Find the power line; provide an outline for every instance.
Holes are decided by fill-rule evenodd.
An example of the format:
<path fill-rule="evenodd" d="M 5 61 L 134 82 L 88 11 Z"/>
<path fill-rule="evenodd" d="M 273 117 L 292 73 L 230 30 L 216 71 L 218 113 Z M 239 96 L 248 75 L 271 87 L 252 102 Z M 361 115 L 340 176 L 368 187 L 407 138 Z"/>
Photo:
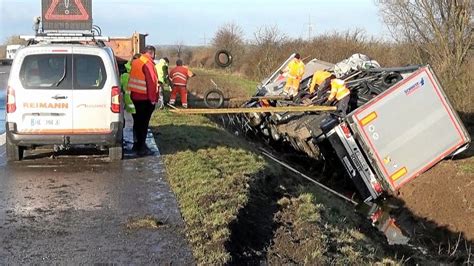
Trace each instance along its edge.
<path fill-rule="evenodd" d="M 310 41 L 312 39 L 312 35 L 313 25 L 311 22 L 311 15 L 308 15 L 308 23 L 306 24 L 308 27 L 308 40 Z"/>

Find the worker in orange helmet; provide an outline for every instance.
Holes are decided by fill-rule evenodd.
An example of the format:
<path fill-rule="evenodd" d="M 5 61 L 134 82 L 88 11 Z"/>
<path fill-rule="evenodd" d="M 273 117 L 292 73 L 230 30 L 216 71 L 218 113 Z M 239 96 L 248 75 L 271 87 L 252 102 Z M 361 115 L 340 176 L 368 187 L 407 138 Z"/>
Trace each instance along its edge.
<path fill-rule="evenodd" d="M 170 71 L 169 76 L 171 80 L 172 86 L 172 90 L 169 103 L 171 105 L 175 105 L 176 98 L 178 92 L 180 93 L 182 106 L 186 109 L 188 107 L 187 100 L 187 84 L 189 78 L 195 76 L 195 74 L 189 70 L 188 66 L 183 66 L 183 62 L 180 58 L 176 62 L 176 66 Z"/>
<path fill-rule="evenodd" d="M 284 70 L 283 69 L 282 74 L 286 74 L 287 78 L 286 83 L 284 89 L 284 93 L 293 97 L 297 95 L 298 93 L 300 83 L 304 73 L 305 66 L 301 59 L 300 53 L 296 53 L 294 57 L 288 64 Z"/>

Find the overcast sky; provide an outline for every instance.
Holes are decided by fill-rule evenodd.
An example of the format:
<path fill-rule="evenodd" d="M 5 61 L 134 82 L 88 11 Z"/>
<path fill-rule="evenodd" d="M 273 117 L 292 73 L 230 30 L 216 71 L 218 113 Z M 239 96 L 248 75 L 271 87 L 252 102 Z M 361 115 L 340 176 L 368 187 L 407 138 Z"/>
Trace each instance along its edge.
<path fill-rule="evenodd" d="M 263 26 L 277 26 L 280 31 L 293 38 L 308 38 L 309 21 L 311 21 L 313 36 L 327 32 L 360 28 L 365 30 L 367 34 L 379 37 L 386 37 L 386 30 L 379 17 L 377 7 L 372 0 L 245 0 L 142 0 L 93 0 L 93 22 L 102 28 L 103 35 L 110 36 L 130 36 L 133 31 L 149 33 L 148 43 L 161 45 L 182 42 L 187 45 L 200 45 L 210 41 L 213 35 L 220 26 L 226 23 L 232 22 L 240 26 L 244 31 L 246 39 L 253 39 L 253 33 Z M 32 26 L 33 16 L 41 14 L 40 4 L 42 0 L 0 0 L 0 42 L 4 41 L 9 35 L 32 34 Z"/>

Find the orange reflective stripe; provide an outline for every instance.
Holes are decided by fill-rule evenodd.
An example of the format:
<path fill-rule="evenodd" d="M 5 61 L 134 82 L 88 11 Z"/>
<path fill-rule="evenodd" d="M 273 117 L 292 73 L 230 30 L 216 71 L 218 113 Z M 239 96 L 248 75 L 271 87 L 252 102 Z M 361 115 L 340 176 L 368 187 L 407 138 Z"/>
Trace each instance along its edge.
<path fill-rule="evenodd" d="M 188 79 L 192 74 L 192 73 L 187 67 L 181 66 L 177 66 L 170 71 L 170 78 L 173 84 L 177 86 L 186 86 L 187 84 Z"/>
<path fill-rule="evenodd" d="M 133 82 L 133 83 L 146 85 L 146 81 L 134 78 L 130 78 L 129 81 L 129 82 Z"/>
<path fill-rule="evenodd" d="M 62 129 L 25 129 L 19 132 L 21 134 L 26 134 L 24 135 L 33 134 L 37 134 L 39 133 L 48 135 L 63 134 L 104 134 L 113 132 L 110 129 L 106 128 L 92 128 L 88 129 L 84 128 L 86 129 L 74 129 L 70 130 Z"/>
<path fill-rule="evenodd" d="M 188 77 L 183 74 L 179 72 L 174 72 L 172 78 L 175 79 L 179 79 L 179 78 L 184 80 L 188 79 L 186 78 Z"/>

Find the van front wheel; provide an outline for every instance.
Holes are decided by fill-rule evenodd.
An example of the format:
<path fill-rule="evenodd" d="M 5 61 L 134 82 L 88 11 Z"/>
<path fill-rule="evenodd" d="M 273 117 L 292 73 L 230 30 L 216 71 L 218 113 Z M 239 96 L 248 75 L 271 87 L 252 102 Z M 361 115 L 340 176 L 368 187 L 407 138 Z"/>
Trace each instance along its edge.
<path fill-rule="evenodd" d="M 24 147 L 16 145 L 11 142 L 7 136 L 6 141 L 6 152 L 7 160 L 8 162 L 19 161 L 23 159 L 24 149 Z"/>
<path fill-rule="evenodd" d="M 122 160 L 123 158 L 123 149 L 121 144 L 115 146 L 109 147 L 109 158 L 111 162 L 118 161 Z"/>

